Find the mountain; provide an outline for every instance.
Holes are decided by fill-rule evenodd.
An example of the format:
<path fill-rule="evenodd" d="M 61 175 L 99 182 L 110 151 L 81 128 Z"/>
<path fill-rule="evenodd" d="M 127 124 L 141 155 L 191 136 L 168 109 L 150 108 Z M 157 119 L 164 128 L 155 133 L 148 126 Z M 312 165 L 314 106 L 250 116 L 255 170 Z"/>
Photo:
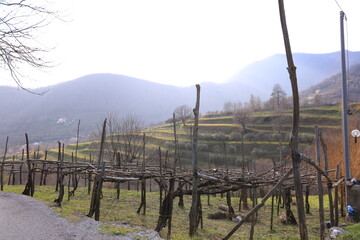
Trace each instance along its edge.
<path fill-rule="evenodd" d="M 8 87 L 0 87 L 0 108 L 2 112 L 2 118 L 0 118 L 0 146 L 4 145 L 6 136 L 10 136 L 10 144 L 24 143 L 24 133 L 28 132 L 31 142 L 50 141 L 62 141 L 76 136 L 77 123 L 81 119 L 80 131 L 83 141 L 91 131 L 97 127 L 109 112 L 115 112 L 120 117 L 130 114 L 135 114 L 140 116 L 146 124 L 159 123 L 171 117 L 174 109 L 178 106 L 185 104 L 192 107 L 195 105 L 196 91 L 195 86 L 185 87 L 178 87 L 156 83 L 123 75 L 107 74 L 93 74 L 42 89 L 35 89 L 36 92 L 48 91 L 45 95 L 41 96 L 30 94 L 24 91 Z M 242 70 L 230 81 L 222 84 L 212 83 L 201 83 L 200 112 L 204 113 L 211 111 L 222 110 L 225 102 L 230 101 L 248 101 L 251 94 L 265 100 L 269 98 L 274 84 L 279 83 L 291 95 L 289 91 L 290 83 L 286 70 L 286 60 L 284 55 L 277 55 L 255 63 Z M 331 53 L 327 54 L 294 54 L 295 62 L 298 67 L 298 76 L 300 89 L 304 89 L 306 86 L 315 85 L 328 77 L 340 72 L 339 53 Z M 351 63 L 360 62 L 360 52 L 349 52 Z"/>
<path fill-rule="evenodd" d="M 77 122 L 81 120 L 80 130 L 84 139 L 110 112 L 115 112 L 120 117 L 130 114 L 134 114 L 140 116 L 146 124 L 151 124 L 161 122 L 171 117 L 175 107 L 185 104 L 191 106 L 195 105 L 196 87 L 178 87 L 156 83 L 136 78 L 121 75 L 109 74 L 93 74 L 70 81 L 51 86 L 47 89 L 35 89 L 35 93 L 49 90 L 43 96 L 35 95 L 10 87 L 0 87 L 0 106 L 3 116 L 0 120 L 0 140 L 0 144 L 4 144 L 6 136 L 10 135 L 10 140 L 13 144 L 24 143 L 24 133 L 27 132 L 32 142 L 65 140 L 76 136 Z M 201 113 L 222 109 L 224 101 L 234 101 L 240 96 L 247 96 L 255 90 L 243 84 L 232 85 L 228 84 L 203 83 L 201 87 Z"/>
<path fill-rule="evenodd" d="M 339 102 L 342 97 L 342 74 L 336 74 L 307 89 L 300 92 L 300 96 L 304 99 L 306 98 L 310 100 L 314 98 L 315 94 L 321 95 L 321 100 L 326 103 L 333 104 L 339 103 Z M 348 95 L 348 100 L 351 104 L 351 102 L 360 102 L 360 63 L 350 68 L 346 75 L 347 75 Z"/>
<path fill-rule="evenodd" d="M 260 91 L 265 91 L 268 99 L 275 83 L 279 83 L 289 96 L 291 93 L 291 86 L 287 69 L 286 54 L 277 54 L 263 60 L 251 64 L 246 67 L 233 76 L 230 81 L 233 82 L 243 83 Z M 296 53 L 293 54 L 294 63 L 297 68 L 297 77 L 299 90 L 305 90 L 331 76 L 341 72 L 341 59 L 340 52 L 332 52 L 334 53 L 318 54 Z M 360 63 L 360 52 L 354 52 L 348 51 L 348 59 L 351 67 L 352 66 Z"/>

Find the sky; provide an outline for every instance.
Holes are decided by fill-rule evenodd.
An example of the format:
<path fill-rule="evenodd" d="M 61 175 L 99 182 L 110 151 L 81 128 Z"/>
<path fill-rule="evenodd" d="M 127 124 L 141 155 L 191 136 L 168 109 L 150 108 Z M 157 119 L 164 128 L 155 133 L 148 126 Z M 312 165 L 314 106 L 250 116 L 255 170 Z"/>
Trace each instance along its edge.
<path fill-rule="evenodd" d="M 30 70 L 24 67 L 23 86 L 31 88 L 52 85 L 60 82 L 72 80 L 88 74 L 99 73 L 111 73 L 120 74 L 160 83 L 178 86 L 188 86 L 204 82 L 225 82 L 247 65 L 279 53 L 285 53 L 279 17 L 278 1 L 274 0 L 128 0 L 106 0 L 102 1 L 88 0 L 62 0 L 51 3 L 48 8 L 58 11 L 65 21 L 56 20 L 42 30 L 37 40 L 51 50 L 44 56 L 55 66 L 41 71 Z M 360 0 L 284 0 L 288 29 L 293 53 L 324 53 L 340 51 L 340 10 L 344 11 L 347 17 L 346 26 L 347 49 L 360 52 Z M 13 85 L 12 81 L 7 79 L 2 72 L 0 80 L 0 85 Z"/>

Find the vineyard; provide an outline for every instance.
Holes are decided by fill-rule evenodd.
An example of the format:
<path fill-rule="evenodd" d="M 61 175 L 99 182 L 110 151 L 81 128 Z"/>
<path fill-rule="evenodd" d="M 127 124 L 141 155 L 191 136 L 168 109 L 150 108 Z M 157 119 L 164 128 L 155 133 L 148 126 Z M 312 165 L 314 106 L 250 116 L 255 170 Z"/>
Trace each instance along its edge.
<path fill-rule="evenodd" d="M 142 140 L 140 146 L 142 157 L 126 162 L 121 152 L 114 155 L 111 151 L 110 135 L 102 141 L 89 142 L 65 146 L 59 142 L 58 149 L 42 151 L 38 147 L 31 154 L 28 147 L 20 156 L 5 158 L 2 163 L 1 186 L 5 190 L 12 185 L 25 185 L 23 193 L 32 196 L 46 189 L 60 208 L 67 208 L 80 200 L 89 206 L 81 206 L 81 212 L 74 211 L 102 221 L 117 220 L 136 222 L 133 218 L 143 219 L 139 225 L 157 230 L 164 237 L 183 239 L 187 228 L 183 223 L 186 222 L 192 188 L 193 174 L 191 170 L 191 129 L 194 123 L 190 121 L 185 124 L 165 125 L 145 130 L 139 136 Z M 296 219 L 291 217 L 297 211 L 291 207 L 294 202 L 291 190 L 293 186 L 286 139 L 288 135 L 290 117 L 284 112 L 279 125 L 279 116 L 270 113 L 263 112 L 252 114 L 247 134 L 240 134 L 241 129 L 239 125 L 234 123 L 231 113 L 203 115 L 199 120 L 198 152 L 200 168 L 198 172 L 199 182 L 200 217 L 198 223 L 201 227 L 198 237 L 218 239 L 225 236 L 238 223 L 231 223 L 231 219 L 240 215 L 243 219 L 241 224 L 248 223 L 233 235 L 239 237 L 245 234 L 250 234 L 255 226 L 261 229 L 260 233 L 255 233 L 255 239 L 273 236 L 284 238 L 282 234 L 276 235 L 276 229 L 290 228 L 296 224 Z M 314 152 L 314 126 L 323 123 L 317 127 L 324 132 L 322 140 L 331 146 L 328 142 L 334 142 L 340 130 L 340 114 L 335 106 L 315 109 L 303 109 L 300 147 L 310 156 L 303 158 L 302 176 L 309 221 L 315 223 L 318 217 L 313 216 L 318 204 L 314 202 L 314 194 L 320 194 L 316 182 L 315 162 L 310 159 Z M 340 188 L 343 177 L 339 167 L 334 166 L 331 149 L 328 154 L 330 166 L 329 173 L 323 172 L 322 185 L 332 185 L 334 190 L 322 211 L 326 214 L 326 219 L 336 225 L 343 221 L 339 216 L 345 216 L 344 193 Z M 128 206 L 126 213 L 132 215 L 131 220 L 112 210 L 118 203 L 121 207 L 118 211 L 124 212 L 124 206 Z M 218 224 L 217 233 L 204 228 Z M 324 167 L 324 151 L 319 166 Z M 314 230 L 310 230 L 316 239 L 316 222 Z M 323 194 L 331 193 L 331 189 L 325 189 Z M 326 136 L 334 134 L 330 141 Z M 179 204 L 173 204 L 177 198 Z M 250 211 L 252 205 L 256 211 Z"/>

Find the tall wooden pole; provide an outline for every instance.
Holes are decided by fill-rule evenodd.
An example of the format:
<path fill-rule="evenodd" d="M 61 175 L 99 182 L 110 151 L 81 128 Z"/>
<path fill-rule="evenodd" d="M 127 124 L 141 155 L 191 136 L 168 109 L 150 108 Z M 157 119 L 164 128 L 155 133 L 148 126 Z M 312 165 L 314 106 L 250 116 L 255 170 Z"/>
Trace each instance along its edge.
<path fill-rule="evenodd" d="M 304 207 L 304 203 L 302 193 L 301 173 L 300 168 L 300 161 L 301 163 L 300 155 L 298 149 L 298 140 L 300 109 L 298 88 L 297 83 L 296 68 L 293 61 L 290 43 L 288 32 L 287 30 L 286 19 L 283 0 L 278 0 L 279 6 L 280 18 L 284 41 L 288 66 L 288 70 L 291 83 L 293 98 L 293 117 L 292 130 L 289 144 L 291 151 L 292 160 L 293 166 L 294 183 L 297 206 L 299 223 L 300 239 L 303 240 L 308 240 L 308 235 Z"/>

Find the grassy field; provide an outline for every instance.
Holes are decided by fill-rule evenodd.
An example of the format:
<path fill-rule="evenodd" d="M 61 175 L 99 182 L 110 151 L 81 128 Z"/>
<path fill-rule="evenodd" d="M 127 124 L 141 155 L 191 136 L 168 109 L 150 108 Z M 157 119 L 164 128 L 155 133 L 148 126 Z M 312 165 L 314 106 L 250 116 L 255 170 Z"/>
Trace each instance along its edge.
<path fill-rule="evenodd" d="M 156 225 L 158 216 L 159 192 L 147 192 L 147 210 L 146 215 L 137 214 L 136 211 L 140 203 L 140 192 L 131 190 L 122 190 L 120 200 L 116 199 L 116 189 L 104 188 L 101 206 L 100 221 L 104 223 L 101 229 L 105 232 L 112 234 L 126 234 L 129 230 L 117 228 L 113 224 L 118 221 L 122 221 L 134 226 L 140 226 L 150 229 L 154 229 Z M 271 202 L 269 199 L 263 208 L 259 210 L 259 218 L 255 226 L 254 239 L 293 240 L 299 239 L 298 226 L 290 225 L 284 225 L 280 222 L 275 210 L 273 231 L 270 231 L 270 220 Z M 207 239 L 221 239 L 237 224 L 229 220 L 212 220 L 207 218 L 207 214 L 221 211 L 217 208 L 221 204 L 226 204 L 226 198 L 222 198 L 218 195 L 210 197 L 210 205 L 208 205 L 208 200 L 207 196 L 202 196 L 202 201 L 204 221 L 204 229 L 199 229 L 197 237 L 191 238 L 200 240 Z M 87 189 L 83 188 L 79 188 L 76 192 L 69 202 L 66 195 L 65 195 L 62 207 L 51 207 L 63 217 L 76 222 L 81 220 L 80 216 L 85 216 L 88 212 L 91 198 L 87 193 Z M 177 206 L 177 198 L 174 202 L 172 239 L 177 240 L 189 239 L 188 234 L 188 217 L 191 201 L 190 197 L 186 196 L 184 200 L 185 202 L 185 207 L 181 208 Z M 306 215 L 309 235 L 309 239 L 319 239 L 318 200 L 316 197 L 310 197 L 311 214 Z M 44 202 L 49 206 L 53 206 L 53 201 L 57 196 L 57 192 L 54 191 L 54 186 L 36 186 L 34 198 Z M 245 223 L 231 239 L 248 239 L 251 223 Z M 351 231 L 341 239 L 360 239 L 360 229 L 359 225 L 350 225 L 347 229 Z M 5 186 L 5 191 L 10 192 L 21 193 L 25 186 Z M 239 198 L 234 196 L 231 201 L 236 211 Z M 328 205 L 325 201 L 326 220 L 329 220 Z M 163 229 L 160 233 L 162 237 L 166 237 L 167 230 Z M 296 217 L 296 208 L 293 204 L 292 210 Z M 245 211 L 239 212 L 235 212 L 240 215 L 246 215 Z M 280 215 L 284 214 L 284 209 L 280 208 Z"/>

